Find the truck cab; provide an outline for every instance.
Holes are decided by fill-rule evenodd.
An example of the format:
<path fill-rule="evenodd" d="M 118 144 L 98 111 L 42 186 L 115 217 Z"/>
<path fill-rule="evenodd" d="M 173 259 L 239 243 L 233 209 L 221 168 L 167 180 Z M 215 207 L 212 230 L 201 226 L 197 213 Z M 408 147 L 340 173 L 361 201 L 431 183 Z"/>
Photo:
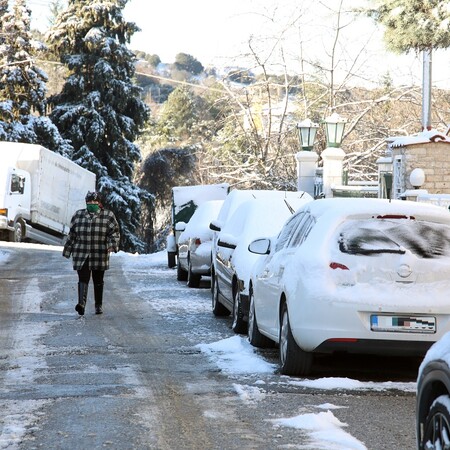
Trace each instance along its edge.
<path fill-rule="evenodd" d="M 26 233 L 26 221 L 30 219 L 31 189 L 30 174 L 23 170 L 12 167 L 8 167 L 7 171 L 3 171 L 0 180 L 0 198 L 2 199 L 0 207 L 0 231 L 4 236 L 2 236 L 12 242 L 21 242 Z"/>

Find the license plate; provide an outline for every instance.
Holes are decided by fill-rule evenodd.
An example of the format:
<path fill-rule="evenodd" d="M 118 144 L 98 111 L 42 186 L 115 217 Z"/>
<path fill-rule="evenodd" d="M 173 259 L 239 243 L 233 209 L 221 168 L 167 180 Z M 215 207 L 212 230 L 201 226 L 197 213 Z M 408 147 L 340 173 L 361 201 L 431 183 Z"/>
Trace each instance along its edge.
<path fill-rule="evenodd" d="M 429 316 L 402 316 L 380 315 L 371 315 L 371 330 L 378 332 L 403 332 L 426 333 L 436 333 L 436 318 Z"/>

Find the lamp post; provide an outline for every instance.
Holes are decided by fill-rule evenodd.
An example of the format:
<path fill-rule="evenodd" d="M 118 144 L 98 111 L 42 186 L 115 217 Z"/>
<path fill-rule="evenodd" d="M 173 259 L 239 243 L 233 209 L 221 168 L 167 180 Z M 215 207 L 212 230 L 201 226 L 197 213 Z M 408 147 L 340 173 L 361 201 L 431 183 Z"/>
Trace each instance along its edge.
<path fill-rule="evenodd" d="M 336 113 L 334 113 L 324 120 L 327 144 L 327 147 L 335 148 L 339 148 L 341 144 L 344 132 L 345 126 L 347 120 Z"/>
<path fill-rule="evenodd" d="M 333 197 L 333 187 L 336 186 L 342 185 L 343 181 L 343 160 L 345 156 L 344 151 L 340 148 L 347 120 L 336 113 L 334 113 L 324 120 L 327 144 L 327 148 L 321 153 L 323 164 L 323 193 L 325 197 Z"/>
<path fill-rule="evenodd" d="M 314 197 L 315 175 L 317 165 L 318 157 L 317 153 L 313 150 L 316 135 L 319 125 L 313 122 L 308 118 L 297 124 L 298 136 L 301 150 L 296 154 L 297 166 L 297 187 L 298 191 L 303 191 L 308 193 Z"/>
<path fill-rule="evenodd" d="M 319 124 L 313 122 L 309 119 L 306 119 L 298 123 L 297 126 L 300 144 L 301 149 L 305 151 L 311 151 L 313 148 L 317 131 L 319 127 Z"/>

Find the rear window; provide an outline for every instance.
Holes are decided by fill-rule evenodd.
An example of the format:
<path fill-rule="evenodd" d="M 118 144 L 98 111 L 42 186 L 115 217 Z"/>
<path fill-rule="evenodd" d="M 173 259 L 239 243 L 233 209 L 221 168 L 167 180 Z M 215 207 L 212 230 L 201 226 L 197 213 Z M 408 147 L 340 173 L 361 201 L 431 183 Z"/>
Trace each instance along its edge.
<path fill-rule="evenodd" d="M 450 256 L 450 226 L 442 224 L 416 220 L 412 218 L 387 219 L 371 218 L 373 219 L 348 221 L 340 228 L 338 241 L 340 252 L 356 255 L 374 255 L 385 253 L 392 253 L 403 254 L 410 251 L 418 257 L 427 258 L 436 258 L 444 256 Z"/>

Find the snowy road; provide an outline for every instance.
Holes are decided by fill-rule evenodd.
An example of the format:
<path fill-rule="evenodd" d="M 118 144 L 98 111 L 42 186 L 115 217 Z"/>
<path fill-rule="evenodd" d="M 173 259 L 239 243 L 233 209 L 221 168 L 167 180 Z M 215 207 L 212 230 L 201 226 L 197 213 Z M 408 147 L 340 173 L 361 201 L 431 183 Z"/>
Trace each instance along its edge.
<path fill-rule="evenodd" d="M 176 280 L 175 270 L 167 269 L 165 254 L 138 256 L 121 253 L 112 257 L 111 270 L 106 273 L 105 315 L 94 316 L 92 296 L 88 302 L 87 314 L 80 319 L 75 313 L 76 275 L 57 247 L 0 244 L 0 449 L 98 449 L 275 449 L 288 448 L 340 450 L 352 449 L 389 450 L 415 449 L 415 380 L 418 362 L 372 359 L 326 359 L 310 379 L 282 377 L 276 373 L 276 351 L 255 352 L 244 338 L 231 333 L 229 319 L 215 319 L 211 313 L 209 288 L 190 289 Z"/>

